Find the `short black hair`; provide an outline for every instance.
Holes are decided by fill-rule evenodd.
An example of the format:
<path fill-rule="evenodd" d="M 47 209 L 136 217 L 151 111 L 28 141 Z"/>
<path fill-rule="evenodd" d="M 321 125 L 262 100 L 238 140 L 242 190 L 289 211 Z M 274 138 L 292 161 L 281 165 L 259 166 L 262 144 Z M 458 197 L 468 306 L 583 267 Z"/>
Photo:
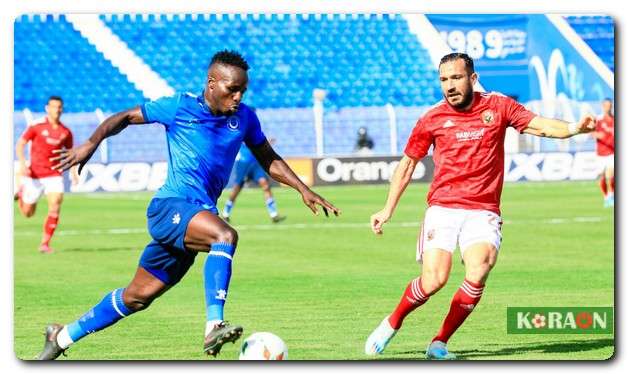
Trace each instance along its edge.
<path fill-rule="evenodd" d="M 56 95 L 51 95 L 53 96 L 50 96 L 47 102 L 48 103 L 50 103 L 50 101 L 60 101 L 63 105 L 63 99 L 61 97 Z"/>
<path fill-rule="evenodd" d="M 241 54 L 235 51 L 231 50 L 224 50 L 220 51 L 213 55 L 209 65 L 210 67 L 217 63 L 225 65 L 233 66 L 238 67 L 246 71 L 250 70 L 247 62 Z"/>
<path fill-rule="evenodd" d="M 439 64 L 439 69 L 442 64 L 460 59 L 461 59 L 465 62 L 465 66 L 468 72 L 471 74 L 475 72 L 474 68 L 474 64 L 473 60 L 470 56 L 465 53 L 451 53 L 442 57 Z"/>
<path fill-rule="evenodd" d="M 612 103 L 614 101 L 612 99 L 607 97 L 608 98 L 606 98 L 602 101 L 607 101 Z"/>

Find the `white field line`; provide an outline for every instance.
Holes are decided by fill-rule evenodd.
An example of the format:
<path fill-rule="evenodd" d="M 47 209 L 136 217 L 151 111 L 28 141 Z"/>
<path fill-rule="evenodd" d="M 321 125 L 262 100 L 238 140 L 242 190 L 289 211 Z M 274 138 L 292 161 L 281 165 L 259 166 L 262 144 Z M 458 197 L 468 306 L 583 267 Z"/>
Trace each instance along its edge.
<path fill-rule="evenodd" d="M 369 229 L 370 225 L 366 222 L 358 223 L 317 223 L 307 224 L 303 223 L 295 224 L 269 224 L 247 225 L 234 225 L 234 228 L 240 231 L 264 231 L 277 230 L 328 229 Z M 59 230 L 54 235 L 63 236 L 94 235 L 126 235 L 147 234 L 147 229 L 144 227 L 140 228 L 125 228 L 103 229 L 75 230 Z M 600 222 L 608 220 L 606 217 L 591 216 L 589 217 L 551 218 L 540 220 L 505 220 L 504 225 L 521 224 L 531 225 L 538 224 L 559 224 L 582 223 Z M 388 222 L 384 228 L 413 227 L 419 229 L 419 221 L 411 222 Z M 42 235 L 40 231 L 27 230 L 23 231 L 14 231 L 14 236 L 37 236 Z"/>

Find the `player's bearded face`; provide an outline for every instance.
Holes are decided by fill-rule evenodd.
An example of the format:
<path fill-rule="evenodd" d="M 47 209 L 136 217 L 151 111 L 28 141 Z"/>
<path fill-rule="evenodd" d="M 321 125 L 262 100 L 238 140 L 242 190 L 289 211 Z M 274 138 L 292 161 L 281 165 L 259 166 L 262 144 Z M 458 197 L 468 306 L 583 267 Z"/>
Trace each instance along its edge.
<path fill-rule="evenodd" d="M 212 111 L 226 115 L 230 115 L 237 112 L 241 101 L 248 85 L 248 77 L 246 71 L 237 67 L 219 65 L 210 69 L 210 75 L 207 86 L 208 100 Z"/>
<path fill-rule="evenodd" d="M 477 79 L 476 73 L 469 73 L 466 68 L 464 60 L 459 59 L 454 61 L 446 62 L 440 66 L 439 71 L 441 87 L 444 97 L 450 105 L 457 109 L 465 109 L 471 105 L 473 98 L 473 85 Z"/>

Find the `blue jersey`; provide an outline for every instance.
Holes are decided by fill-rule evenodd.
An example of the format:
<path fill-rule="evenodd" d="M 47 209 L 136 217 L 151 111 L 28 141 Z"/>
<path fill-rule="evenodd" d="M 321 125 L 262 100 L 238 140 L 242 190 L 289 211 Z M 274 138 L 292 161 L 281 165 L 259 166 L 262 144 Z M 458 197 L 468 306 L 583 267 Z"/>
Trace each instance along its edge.
<path fill-rule="evenodd" d="M 257 146 L 266 140 L 256 115 L 247 105 L 240 104 L 238 111 L 230 116 L 216 116 L 211 113 L 202 94 L 197 96 L 189 93 L 178 93 L 171 97 L 166 97 L 146 103 L 141 107 L 145 122 L 157 122 L 165 125 L 168 150 L 168 172 L 166 182 L 155 194 L 155 198 L 180 197 L 196 203 L 214 206 L 227 183 L 237 154 L 243 142 L 250 146 Z"/>
<path fill-rule="evenodd" d="M 257 162 L 257 161 L 251 150 L 243 143 L 241 146 L 236 159 L 239 162 L 246 163 L 250 163 L 254 161 Z"/>

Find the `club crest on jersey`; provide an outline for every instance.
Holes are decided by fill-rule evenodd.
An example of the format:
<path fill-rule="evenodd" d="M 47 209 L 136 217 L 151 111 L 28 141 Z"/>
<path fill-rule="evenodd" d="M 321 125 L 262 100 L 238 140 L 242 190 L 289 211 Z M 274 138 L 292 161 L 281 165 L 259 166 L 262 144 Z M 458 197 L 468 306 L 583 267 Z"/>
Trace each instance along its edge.
<path fill-rule="evenodd" d="M 238 130 L 240 125 L 239 118 L 236 116 L 232 116 L 227 119 L 227 127 L 232 131 L 236 131 Z"/>
<path fill-rule="evenodd" d="M 492 124 L 494 121 L 494 113 L 490 110 L 486 110 L 481 114 L 481 118 L 484 124 L 487 125 Z"/>
<path fill-rule="evenodd" d="M 48 137 L 49 135 L 49 134 L 48 130 L 44 129 L 46 130 L 43 130 L 41 134 L 42 134 L 42 136 Z"/>
<path fill-rule="evenodd" d="M 436 230 L 432 229 L 427 232 L 427 240 L 430 241 L 434 239 L 435 231 Z"/>

